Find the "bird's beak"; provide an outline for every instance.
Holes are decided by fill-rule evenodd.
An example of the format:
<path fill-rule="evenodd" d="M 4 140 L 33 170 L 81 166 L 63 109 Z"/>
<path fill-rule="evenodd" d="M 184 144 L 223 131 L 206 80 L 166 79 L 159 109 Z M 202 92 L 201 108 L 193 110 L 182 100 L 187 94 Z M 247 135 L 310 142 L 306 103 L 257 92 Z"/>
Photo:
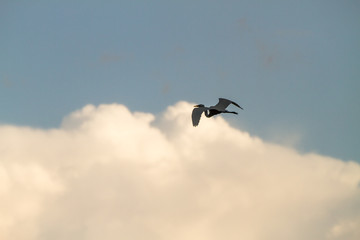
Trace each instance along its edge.
<path fill-rule="evenodd" d="M 194 107 L 199 107 L 199 105 L 195 105 Z"/>

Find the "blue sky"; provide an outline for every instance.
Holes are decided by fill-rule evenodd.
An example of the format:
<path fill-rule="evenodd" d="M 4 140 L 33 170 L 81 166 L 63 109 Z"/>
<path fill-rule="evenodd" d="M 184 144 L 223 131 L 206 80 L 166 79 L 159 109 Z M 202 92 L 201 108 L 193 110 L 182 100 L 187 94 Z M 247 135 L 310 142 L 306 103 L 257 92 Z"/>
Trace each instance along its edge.
<path fill-rule="evenodd" d="M 227 97 L 237 102 L 246 109 L 237 117 L 227 117 L 232 125 L 267 140 L 287 144 L 293 141 L 298 151 L 315 152 L 347 160 L 360 161 L 359 139 L 360 106 L 360 44 L 360 2 L 354 1 L 200 1 L 4 1 L 0 2 L 0 104 L 1 110 L 0 123 L 46 128 L 58 127 L 63 117 L 87 104 L 118 103 L 124 104 L 133 111 L 160 113 L 168 106 L 182 100 L 210 105 L 216 103 L 218 97 Z"/>

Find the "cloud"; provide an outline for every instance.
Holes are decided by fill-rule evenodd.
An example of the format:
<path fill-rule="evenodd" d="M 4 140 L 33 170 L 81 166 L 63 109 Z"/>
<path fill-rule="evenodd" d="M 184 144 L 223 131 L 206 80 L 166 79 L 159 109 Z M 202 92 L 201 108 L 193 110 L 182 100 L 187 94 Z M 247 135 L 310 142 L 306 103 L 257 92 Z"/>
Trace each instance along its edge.
<path fill-rule="evenodd" d="M 290 148 L 266 142 L 243 131 L 233 128 L 222 118 L 202 119 L 199 128 L 192 127 L 189 114 L 193 106 L 186 102 L 179 102 L 157 117 L 148 113 L 132 112 L 123 105 L 116 104 L 95 106 L 89 105 L 66 116 L 58 129 L 39 129 L 6 125 L 0 126 L 0 239 L 82 239 L 86 240 L 99 239 L 194 239 L 198 240 L 235 239 L 263 240 L 268 239 L 360 239 L 360 168 L 359 164 L 310 153 L 301 154 Z"/>

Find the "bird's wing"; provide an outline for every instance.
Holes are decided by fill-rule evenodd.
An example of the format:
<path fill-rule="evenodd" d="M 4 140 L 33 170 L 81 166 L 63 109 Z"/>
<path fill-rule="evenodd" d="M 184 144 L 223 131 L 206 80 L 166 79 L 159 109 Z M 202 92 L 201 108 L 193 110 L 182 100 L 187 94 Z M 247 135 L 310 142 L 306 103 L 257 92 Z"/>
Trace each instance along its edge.
<path fill-rule="evenodd" d="M 230 104 L 233 104 L 241 109 L 244 109 L 236 103 L 230 100 L 223 98 L 219 98 L 219 102 L 214 106 L 210 108 L 212 108 L 219 109 L 217 110 L 222 110 L 222 111 L 226 109 Z"/>
<path fill-rule="evenodd" d="M 197 126 L 198 125 L 202 114 L 205 109 L 206 108 L 194 108 L 192 112 L 192 120 L 193 126 Z"/>

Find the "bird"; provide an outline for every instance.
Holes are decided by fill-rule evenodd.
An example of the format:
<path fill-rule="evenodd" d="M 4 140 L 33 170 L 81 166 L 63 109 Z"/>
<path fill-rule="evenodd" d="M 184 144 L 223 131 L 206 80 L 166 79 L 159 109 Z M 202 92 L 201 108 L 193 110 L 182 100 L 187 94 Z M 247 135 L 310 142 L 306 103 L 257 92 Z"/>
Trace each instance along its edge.
<path fill-rule="evenodd" d="M 222 113 L 227 113 L 238 114 L 237 112 L 231 111 L 227 111 L 226 108 L 231 104 L 232 104 L 238 107 L 243 110 L 243 108 L 236 103 L 230 100 L 223 98 L 219 98 L 219 99 L 218 103 L 214 106 L 206 107 L 202 104 L 195 105 L 194 108 L 192 112 L 192 122 L 194 127 L 198 126 L 202 113 L 204 112 L 206 117 L 209 118 L 215 115 Z"/>

